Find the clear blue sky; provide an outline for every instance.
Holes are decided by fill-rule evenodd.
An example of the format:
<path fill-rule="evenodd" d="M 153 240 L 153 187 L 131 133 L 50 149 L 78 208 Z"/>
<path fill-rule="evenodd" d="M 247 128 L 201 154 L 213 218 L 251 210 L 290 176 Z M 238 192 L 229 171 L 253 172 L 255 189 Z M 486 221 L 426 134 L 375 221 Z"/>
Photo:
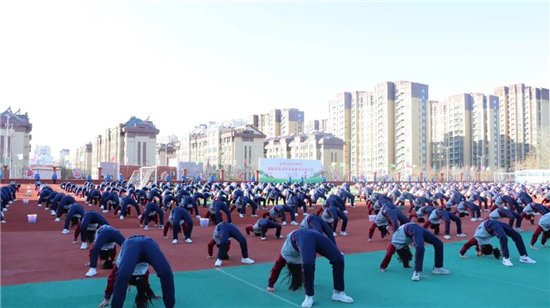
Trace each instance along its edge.
<path fill-rule="evenodd" d="M 327 118 L 328 102 L 337 92 L 372 89 L 376 83 L 388 80 L 408 80 L 428 84 L 430 88 L 430 99 L 441 99 L 460 92 L 481 92 L 492 94 L 495 87 L 521 82 L 538 87 L 550 87 L 549 39 L 550 11 L 548 2 L 476 2 L 334 2 L 251 2 L 121 1 L 63 1 L 51 0 L 24 1 L 3 1 L 0 6 L 0 109 L 5 110 L 8 106 L 28 113 L 33 126 L 33 145 L 51 145 L 55 156 L 61 148 L 74 149 L 90 141 L 105 130 L 136 116 L 144 119 L 149 117 L 161 131 L 160 135 L 181 135 L 200 123 L 246 117 L 251 114 L 265 113 L 274 108 L 300 108 L 306 112 L 306 119 Z"/>

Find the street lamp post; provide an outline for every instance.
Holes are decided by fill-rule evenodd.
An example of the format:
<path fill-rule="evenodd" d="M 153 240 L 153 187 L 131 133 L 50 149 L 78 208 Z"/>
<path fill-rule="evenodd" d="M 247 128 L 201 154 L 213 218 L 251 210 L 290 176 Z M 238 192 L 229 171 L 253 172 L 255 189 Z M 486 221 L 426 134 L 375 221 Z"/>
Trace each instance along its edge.
<path fill-rule="evenodd" d="M 449 157 L 449 151 L 450 147 L 449 145 L 443 146 L 445 145 L 440 145 L 441 148 L 445 149 L 446 153 L 446 180 L 448 183 L 449 179 L 449 169 L 450 171 L 449 164 L 450 162 Z"/>

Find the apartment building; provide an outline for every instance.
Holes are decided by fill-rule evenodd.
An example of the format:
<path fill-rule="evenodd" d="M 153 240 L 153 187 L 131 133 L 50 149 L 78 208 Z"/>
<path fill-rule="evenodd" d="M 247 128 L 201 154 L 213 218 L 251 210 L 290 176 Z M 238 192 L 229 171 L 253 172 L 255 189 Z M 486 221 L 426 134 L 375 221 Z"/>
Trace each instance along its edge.
<path fill-rule="evenodd" d="M 3 166 L 8 166 L 8 174 L 3 175 L 6 177 L 23 177 L 26 173 L 29 167 L 29 163 L 31 147 L 30 142 L 32 138 L 31 132 L 32 130 L 32 124 L 31 124 L 27 113 L 22 114 L 20 110 L 13 112 L 10 106 L 4 112 L 0 113 L 0 152 Z"/>
<path fill-rule="evenodd" d="M 274 137 L 304 132 L 305 127 L 304 112 L 294 108 L 289 108 L 285 109 L 275 109 L 266 114 L 252 115 L 247 123 L 256 128 L 268 137 Z"/>
<path fill-rule="evenodd" d="M 80 147 L 78 147 L 75 151 L 74 159 L 73 163 L 75 167 L 80 170 L 82 174 L 87 175 L 92 174 L 92 142 L 85 145 Z"/>
<path fill-rule="evenodd" d="M 431 134 L 431 143 L 430 152 L 434 153 L 432 164 L 436 170 L 441 170 L 443 166 L 450 167 L 450 166 L 465 167 L 469 168 L 472 164 L 472 118 L 473 100 L 471 94 L 463 93 L 450 96 L 444 100 L 439 102 L 435 101 L 431 103 L 431 114 L 434 115 L 432 119 Z"/>
<path fill-rule="evenodd" d="M 236 127 L 233 125 L 239 123 L 216 123 L 212 122 L 207 125 L 202 125 L 198 126 L 191 132 L 185 135 L 181 140 L 177 156 L 181 162 L 203 163 L 205 173 L 212 174 L 222 169 L 229 173 L 238 172 L 242 175 L 243 179 L 248 178 L 253 175 L 258 166 L 258 162 L 259 158 L 264 157 L 264 143 L 265 135 L 257 129 L 251 125 L 241 125 Z"/>
<path fill-rule="evenodd" d="M 499 153 L 498 149 L 499 141 L 499 104 L 498 97 L 491 95 L 485 95 L 481 93 L 471 93 L 472 105 L 471 119 L 472 161 L 472 166 L 481 171 L 486 170 L 497 170 L 499 167 Z"/>
<path fill-rule="evenodd" d="M 513 169 L 515 165 L 526 158 L 530 151 L 536 147 L 550 127 L 550 119 L 549 90 L 544 88 L 539 88 L 523 85 L 525 84 L 515 84 L 515 85 L 499 87 L 495 89 L 495 94 L 499 99 L 499 129 L 500 133 L 499 150 L 501 154 L 500 159 L 500 168 L 507 170 Z"/>
<path fill-rule="evenodd" d="M 328 118 L 326 131 L 343 140 L 344 144 L 342 161 L 344 165 L 344 173 L 351 173 L 351 143 L 352 145 L 351 136 L 351 102 L 352 98 L 351 93 L 347 92 L 337 93 L 335 97 L 328 102 Z"/>
<path fill-rule="evenodd" d="M 98 178 L 98 171 L 97 167 L 102 163 L 109 162 L 117 165 L 152 166 L 156 164 L 156 142 L 159 131 L 150 120 L 142 120 L 133 116 L 126 122 L 105 131 L 103 135 L 98 135 L 92 143 L 92 177 Z"/>
<path fill-rule="evenodd" d="M 431 114 L 428 102 L 429 96 L 428 85 L 406 81 L 398 81 L 394 83 L 395 87 L 395 94 L 394 98 L 395 104 L 394 114 L 395 124 L 395 161 L 396 169 L 401 171 L 404 175 L 415 174 L 428 170 L 431 160 L 430 142 L 431 138 L 430 132 Z"/>

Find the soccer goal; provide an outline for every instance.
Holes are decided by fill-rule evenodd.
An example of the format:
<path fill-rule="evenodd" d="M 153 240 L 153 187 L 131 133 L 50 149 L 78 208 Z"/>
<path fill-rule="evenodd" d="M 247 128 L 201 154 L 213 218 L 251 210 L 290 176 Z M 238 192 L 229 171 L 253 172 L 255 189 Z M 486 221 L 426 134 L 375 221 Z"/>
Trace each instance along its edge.
<path fill-rule="evenodd" d="M 134 184 L 134 186 L 140 188 L 150 184 L 157 183 L 157 166 L 153 166 L 149 167 L 140 167 L 140 169 L 133 172 L 128 182 L 128 184 Z"/>
<path fill-rule="evenodd" d="M 495 172 L 494 175 L 494 182 L 499 183 L 511 183 L 515 181 L 515 176 L 514 172 Z"/>

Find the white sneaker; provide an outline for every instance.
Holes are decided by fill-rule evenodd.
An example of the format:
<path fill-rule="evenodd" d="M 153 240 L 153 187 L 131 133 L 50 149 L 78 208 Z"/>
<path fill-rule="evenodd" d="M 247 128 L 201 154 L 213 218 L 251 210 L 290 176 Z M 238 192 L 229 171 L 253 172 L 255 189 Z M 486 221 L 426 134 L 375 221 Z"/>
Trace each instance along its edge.
<path fill-rule="evenodd" d="M 178 242 L 178 240 L 177 239 L 173 239 L 172 244 L 177 244 Z"/>
<path fill-rule="evenodd" d="M 433 272 L 432 270 L 432 274 L 437 275 L 446 275 L 450 273 L 450 271 L 442 267 L 438 268 L 434 267 Z"/>
<path fill-rule="evenodd" d="M 509 267 L 513 266 L 513 264 L 510 260 L 509 258 L 503 258 L 502 262 L 503 264 L 504 265 Z"/>
<path fill-rule="evenodd" d="M 222 260 L 218 259 L 216 260 L 214 265 L 217 267 L 219 267 L 223 264 Z"/>
<path fill-rule="evenodd" d="M 451 236 L 449 235 L 444 235 L 444 239 L 451 239 Z"/>
<path fill-rule="evenodd" d="M 458 237 L 466 237 L 466 234 L 462 233 L 455 235 Z"/>
<path fill-rule="evenodd" d="M 287 225 L 286 221 L 281 223 L 283 224 L 281 225 L 286 226 Z"/>
<path fill-rule="evenodd" d="M 142 215 L 138 215 L 137 219 L 141 219 L 142 217 Z"/>
<path fill-rule="evenodd" d="M 63 229 L 61 233 L 64 234 L 68 234 L 71 232 L 67 229 Z"/>
<path fill-rule="evenodd" d="M 190 238 L 186 238 L 185 241 L 187 243 L 192 243 L 193 242 Z"/>
<path fill-rule="evenodd" d="M 120 220 L 124 220 L 124 216 L 121 215 L 119 218 Z"/>
<path fill-rule="evenodd" d="M 51 216 L 55 216 L 56 215 L 56 211 L 52 210 L 51 210 L 50 214 Z"/>
<path fill-rule="evenodd" d="M 534 245 L 530 245 L 530 248 L 534 250 L 539 250 L 537 249 L 539 248 Z"/>
<path fill-rule="evenodd" d="M 342 236 L 346 236 L 349 234 L 345 231 L 341 231 L 340 234 Z"/>
<path fill-rule="evenodd" d="M 146 231 L 151 229 L 150 228 L 148 225 L 144 227 L 144 231 L 145 229 Z"/>
<path fill-rule="evenodd" d="M 252 214 L 251 217 L 258 217 L 258 215 L 256 214 Z"/>
<path fill-rule="evenodd" d="M 42 204 L 38 204 L 38 207 L 42 207 Z"/>
<path fill-rule="evenodd" d="M 243 214 L 239 214 L 240 218 L 244 218 L 244 215 Z"/>
<path fill-rule="evenodd" d="M 201 218 L 201 216 L 200 215 L 196 215 L 196 218 Z"/>
<path fill-rule="evenodd" d="M 333 292 L 332 299 L 333 301 L 337 301 L 345 303 L 353 303 L 353 299 L 349 296 L 346 295 L 344 291 L 338 291 L 334 290 Z"/>
<path fill-rule="evenodd" d="M 249 258 L 242 258 L 241 261 L 241 263 L 248 264 L 254 264 L 255 261 Z"/>
<path fill-rule="evenodd" d="M 530 258 L 529 256 L 525 255 L 526 256 L 521 256 L 519 259 L 520 262 L 523 263 L 532 264 L 536 264 L 536 261 Z"/>
<path fill-rule="evenodd" d="M 473 222 L 477 221 L 477 218 L 472 218 L 469 220 Z"/>
<path fill-rule="evenodd" d="M 335 232 L 333 232 L 333 236 L 336 237 L 337 237 L 337 233 Z"/>
<path fill-rule="evenodd" d="M 346 210 L 343 211 L 344 214 L 348 214 L 349 212 Z"/>
<path fill-rule="evenodd" d="M 420 279 L 420 272 L 417 272 L 415 271 L 412 276 L 411 280 L 414 281 L 419 281 Z"/>
<path fill-rule="evenodd" d="M 81 250 L 84 250 L 88 248 L 88 246 L 87 242 L 83 242 L 80 247 Z"/>
<path fill-rule="evenodd" d="M 294 226 L 297 226 L 299 224 L 295 221 L 291 221 L 290 224 Z"/>
<path fill-rule="evenodd" d="M 53 221 L 58 222 L 62 220 L 58 217 Z"/>
<path fill-rule="evenodd" d="M 101 211 L 104 213 L 108 213 L 110 211 L 106 210 Z"/>
<path fill-rule="evenodd" d="M 314 301 L 313 300 L 313 296 L 308 296 L 306 295 L 304 300 L 301 305 L 301 307 L 305 308 L 309 308 L 312 307 Z"/>
<path fill-rule="evenodd" d="M 266 240 L 266 237 L 261 237 L 261 240 L 264 241 Z"/>
<path fill-rule="evenodd" d="M 464 259 L 465 259 L 469 258 L 465 255 L 459 253 L 459 256 Z"/>
<path fill-rule="evenodd" d="M 97 273 L 96 269 L 94 268 L 90 268 L 86 274 L 84 275 L 87 277 L 92 277 L 96 275 Z"/>
<path fill-rule="evenodd" d="M 5 220 L 1 220 L 0 223 L 4 224 L 8 222 Z"/>
<path fill-rule="evenodd" d="M 520 228 L 514 228 L 514 230 L 518 232 L 521 232 L 526 231 L 524 229 Z"/>

